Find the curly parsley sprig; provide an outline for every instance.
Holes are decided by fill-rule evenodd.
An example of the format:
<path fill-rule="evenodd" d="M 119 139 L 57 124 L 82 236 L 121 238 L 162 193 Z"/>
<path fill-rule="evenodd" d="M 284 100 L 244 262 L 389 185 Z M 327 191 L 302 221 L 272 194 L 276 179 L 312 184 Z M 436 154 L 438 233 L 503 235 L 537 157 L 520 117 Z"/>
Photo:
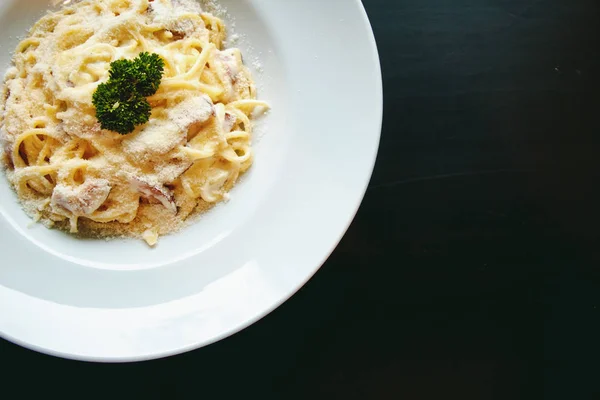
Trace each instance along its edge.
<path fill-rule="evenodd" d="M 99 85 L 93 96 L 93 104 L 96 108 L 96 116 L 101 124 L 102 129 L 112 130 L 121 134 L 127 134 L 132 132 L 136 126 L 148 122 L 151 112 L 151 107 L 146 98 L 155 94 L 160 85 L 164 69 L 164 61 L 156 54 L 150 54 L 143 51 L 135 60 L 120 60 L 112 62 L 108 81 Z"/>

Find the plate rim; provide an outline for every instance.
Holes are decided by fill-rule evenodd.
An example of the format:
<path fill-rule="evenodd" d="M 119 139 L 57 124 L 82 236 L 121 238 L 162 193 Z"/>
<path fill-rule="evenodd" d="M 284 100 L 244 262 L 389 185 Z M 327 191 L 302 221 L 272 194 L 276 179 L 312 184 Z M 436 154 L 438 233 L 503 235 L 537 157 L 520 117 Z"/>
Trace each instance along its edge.
<path fill-rule="evenodd" d="M 93 356 L 68 353 L 31 343 L 0 331 L 0 338 L 4 339 L 21 347 L 41 353 L 56 357 L 79 361 L 109 363 L 122 363 L 146 361 L 164 358 L 181 354 L 209 346 L 244 330 L 269 315 L 292 297 L 313 278 L 333 253 L 347 232 L 355 218 L 363 201 L 371 181 L 375 166 L 382 134 L 384 110 L 383 76 L 378 47 L 374 31 L 367 12 L 361 0 L 353 0 L 361 15 L 364 24 L 367 31 L 374 76 L 373 84 L 376 84 L 377 100 L 373 107 L 377 116 L 377 126 L 372 127 L 378 132 L 374 140 L 374 153 L 368 155 L 369 164 L 366 181 L 361 183 L 360 195 L 344 225 L 326 253 L 304 278 L 293 285 L 293 289 L 288 291 L 269 306 L 264 308 L 259 312 L 233 328 L 224 331 L 208 340 L 200 340 L 190 345 L 186 345 L 167 350 L 145 355 L 133 356 Z"/>

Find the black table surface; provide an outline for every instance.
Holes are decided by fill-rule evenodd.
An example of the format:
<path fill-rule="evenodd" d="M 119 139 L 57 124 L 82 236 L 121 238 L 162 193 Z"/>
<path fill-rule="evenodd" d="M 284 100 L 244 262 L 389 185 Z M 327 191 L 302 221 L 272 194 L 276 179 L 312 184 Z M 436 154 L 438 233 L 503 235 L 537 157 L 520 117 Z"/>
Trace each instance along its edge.
<path fill-rule="evenodd" d="M 12 385 L 21 395 L 1 398 L 45 398 L 52 393 L 75 398 L 192 399 L 204 398 L 347 399 L 600 399 L 600 269 L 598 165 L 597 153 L 600 148 L 600 2 L 596 0 L 364 0 L 378 41 L 384 78 L 385 116 L 380 151 L 372 182 L 358 215 L 341 244 L 319 273 L 292 299 L 259 323 L 220 343 L 176 357 L 139 364 L 113 365 L 88 364 L 52 358 L 0 341 L 2 394 Z"/>

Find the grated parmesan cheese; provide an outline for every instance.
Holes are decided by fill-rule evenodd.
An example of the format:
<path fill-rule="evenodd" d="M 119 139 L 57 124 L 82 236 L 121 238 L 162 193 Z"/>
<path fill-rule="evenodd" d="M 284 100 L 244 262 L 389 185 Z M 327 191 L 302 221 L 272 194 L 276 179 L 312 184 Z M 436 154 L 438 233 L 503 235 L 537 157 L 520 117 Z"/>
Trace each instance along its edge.
<path fill-rule="evenodd" d="M 214 107 L 210 98 L 205 95 L 197 96 L 187 99 L 168 112 L 168 116 L 169 120 L 176 124 L 180 129 L 186 131 L 193 124 L 206 122 L 214 113 Z"/>

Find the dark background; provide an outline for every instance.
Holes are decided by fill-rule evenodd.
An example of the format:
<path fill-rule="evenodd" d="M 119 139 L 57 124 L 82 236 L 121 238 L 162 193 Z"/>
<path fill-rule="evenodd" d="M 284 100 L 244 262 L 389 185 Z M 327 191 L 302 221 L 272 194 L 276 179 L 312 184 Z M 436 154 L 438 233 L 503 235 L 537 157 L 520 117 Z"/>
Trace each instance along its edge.
<path fill-rule="evenodd" d="M 195 352 L 153 362 L 124 365 L 98 365 L 59 360 L 0 341 L 0 360 L 4 366 L 0 381 L 3 394 L 10 388 L 19 390 L 13 398 L 47 398 L 50 394 L 78 398 L 189 399 L 265 398 L 284 399 L 575 399 L 600 399 L 600 325 L 599 168 L 596 155 L 600 147 L 600 0 L 364 0 L 379 44 L 385 87 L 385 119 L 378 163 L 363 206 L 343 242 L 322 269 L 295 297 L 262 321 L 231 338 Z"/>

